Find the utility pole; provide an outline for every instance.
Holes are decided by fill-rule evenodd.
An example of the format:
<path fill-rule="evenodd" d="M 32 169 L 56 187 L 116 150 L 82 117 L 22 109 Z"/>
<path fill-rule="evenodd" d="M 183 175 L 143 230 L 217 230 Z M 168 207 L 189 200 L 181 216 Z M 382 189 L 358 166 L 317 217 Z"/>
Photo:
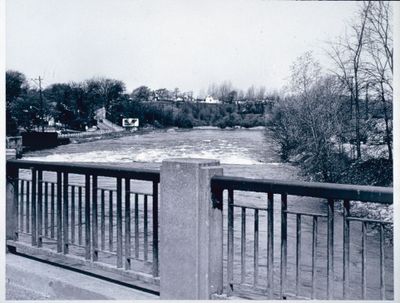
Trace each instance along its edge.
<path fill-rule="evenodd" d="M 44 132 L 44 112 L 43 103 L 42 88 L 41 83 L 43 79 L 39 75 L 38 79 L 34 79 L 31 79 L 38 85 L 39 89 L 40 105 L 40 123 L 42 132 Z M 37 84 L 36 82 L 36 80 L 39 82 Z"/>

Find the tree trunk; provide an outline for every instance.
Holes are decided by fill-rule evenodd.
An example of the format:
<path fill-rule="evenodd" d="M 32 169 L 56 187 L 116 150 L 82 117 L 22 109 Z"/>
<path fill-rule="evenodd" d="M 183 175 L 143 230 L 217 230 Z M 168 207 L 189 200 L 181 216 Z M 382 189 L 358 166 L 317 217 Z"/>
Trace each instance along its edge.
<path fill-rule="evenodd" d="M 361 157 L 361 153 L 360 126 L 360 117 L 359 98 L 359 89 L 357 79 L 357 77 L 355 77 L 355 101 L 356 117 L 355 115 L 356 121 L 356 145 L 357 155 L 357 159 L 360 159 Z"/>
<path fill-rule="evenodd" d="M 366 86 L 365 104 L 365 119 L 368 120 L 369 116 L 369 106 L 368 101 L 369 103 L 368 96 L 368 83 Z"/>
<path fill-rule="evenodd" d="M 353 90 L 351 87 L 351 91 L 350 104 L 350 120 L 352 120 L 353 116 Z"/>
<path fill-rule="evenodd" d="M 385 139 L 388 149 L 388 151 L 389 161 L 393 161 L 392 149 L 391 146 L 391 138 L 390 140 L 391 132 L 389 126 L 389 118 L 388 116 L 386 102 L 383 88 L 383 84 L 382 82 L 380 83 L 381 89 L 381 100 L 383 104 L 384 115 L 385 123 L 385 130 L 386 134 Z"/>

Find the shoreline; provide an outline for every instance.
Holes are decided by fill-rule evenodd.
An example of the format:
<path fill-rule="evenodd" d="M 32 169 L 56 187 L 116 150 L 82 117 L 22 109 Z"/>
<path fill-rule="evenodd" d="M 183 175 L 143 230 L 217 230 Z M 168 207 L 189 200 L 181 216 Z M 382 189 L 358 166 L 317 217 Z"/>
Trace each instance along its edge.
<path fill-rule="evenodd" d="M 240 126 L 222 128 L 215 126 L 196 126 L 198 127 L 188 128 L 171 127 L 161 128 L 141 128 L 134 132 L 126 131 L 114 132 L 98 134 L 94 133 L 92 135 L 88 134 L 87 136 L 79 138 L 70 138 L 70 142 L 66 144 L 77 144 L 97 141 L 118 138 L 127 136 L 148 134 L 153 132 L 157 133 L 158 132 L 179 131 L 202 130 L 227 130 L 225 131 L 241 129 L 242 130 L 256 131 L 257 130 L 264 130 L 267 128 L 264 126 L 258 126 L 249 128 L 245 128 Z"/>

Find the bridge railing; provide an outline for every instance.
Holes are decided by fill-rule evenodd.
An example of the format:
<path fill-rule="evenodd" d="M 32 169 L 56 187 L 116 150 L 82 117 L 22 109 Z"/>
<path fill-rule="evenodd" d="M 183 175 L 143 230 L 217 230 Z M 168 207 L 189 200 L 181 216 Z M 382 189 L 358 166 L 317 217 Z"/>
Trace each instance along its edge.
<path fill-rule="evenodd" d="M 253 179 L 223 176 L 223 169 L 216 160 L 187 159 L 172 159 L 163 161 L 160 171 L 104 165 L 62 163 L 16 160 L 7 160 L 7 244 L 9 248 L 46 260 L 60 263 L 159 293 L 162 299 L 202 299 L 219 298 L 223 295 L 263 299 L 313 298 L 322 299 L 393 299 L 393 269 L 392 222 L 368 217 L 369 211 L 362 213 L 363 207 L 380 210 L 393 203 L 393 188 Z"/>
<path fill-rule="evenodd" d="M 51 251 L 66 256 L 77 256 L 91 263 L 106 264 L 107 266 L 127 271 L 132 270 L 138 274 L 137 278 L 141 280 L 140 275 L 145 275 L 142 279 L 158 284 L 158 201 L 159 171 L 143 169 L 129 169 L 122 167 L 85 164 L 78 164 L 15 160 L 7 160 L 7 176 L 14 186 L 14 205 L 13 218 L 6 217 L 8 221 L 13 220 L 17 221 L 13 234 L 8 235 L 8 245 L 23 245 L 41 249 L 45 251 Z M 151 289 L 158 291 L 158 285 Z M 145 186 L 146 191 L 139 190 Z"/>
<path fill-rule="evenodd" d="M 386 299 L 386 288 L 388 283 L 392 293 L 387 296 L 393 298 L 393 269 L 390 265 L 393 260 L 393 252 L 389 252 L 389 265 L 385 265 L 385 239 L 393 240 L 390 231 L 385 233 L 386 227 L 392 226 L 392 221 L 369 219 L 365 215 L 359 216 L 351 210 L 352 201 L 368 202 L 372 204 L 389 205 L 393 203 L 393 188 L 320 183 L 266 180 L 221 176 L 214 176 L 211 181 L 212 192 L 215 199 L 223 200 L 223 191 L 227 193 L 226 206 L 227 228 L 226 239 L 225 290 L 228 295 L 237 294 L 244 290 L 251 297 L 277 299 L 295 298 L 322 299 L 363 299 L 370 298 L 371 293 L 378 294 L 380 299 Z M 377 252 L 367 252 L 367 234 L 374 231 L 378 234 Z M 260 203 L 248 203 L 249 195 L 236 200 L 236 193 L 243 194 L 244 192 L 265 193 L 265 196 L 259 196 Z M 316 197 L 311 211 L 303 210 L 301 203 Z M 262 226 L 260 222 L 263 216 L 266 228 L 264 236 Z M 290 255 L 291 271 L 288 278 L 288 255 Z M 390 269 L 389 280 L 385 275 L 385 267 Z M 361 231 L 357 228 L 356 224 L 361 224 Z M 369 268 L 368 264 L 373 264 L 375 268 Z M 296 200 L 296 197 L 303 197 L 303 200 Z M 249 241 L 253 245 L 249 251 Z M 265 261 L 260 269 L 261 260 Z M 361 237 L 361 243 L 356 243 Z M 291 204 L 289 197 L 294 200 Z M 370 292 L 367 297 L 367 288 Z M 278 196 L 280 201 L 275 201 Z"/>

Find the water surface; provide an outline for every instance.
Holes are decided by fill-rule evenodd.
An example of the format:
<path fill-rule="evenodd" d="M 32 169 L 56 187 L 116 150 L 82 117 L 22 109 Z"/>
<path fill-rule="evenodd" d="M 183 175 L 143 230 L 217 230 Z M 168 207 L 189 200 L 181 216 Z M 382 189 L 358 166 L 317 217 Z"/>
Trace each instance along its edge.
<path fill-rule="evenodd" d="M 171 129 L 166 131 L 157 131 L 150 133 L 85 143 L 64 145 L 53 149 L 31 152 L 24 155 L 25 159 L 48 161 L 106 163 L 134 167 L 159 168 L 163 159 L 171 158 L 204 158 L 220 160 L 226 175 L 254 178 L 262 178 L 284 180 L 302 180 L 299 169 L 291 164 L 281 162 L 277 149 L 269 133 L 259 129 L 255 130 L 237 129 L 233 130 L 205 129 L 184 130 Z M 310 292 L 311 264 L 311 242 L 312 219 L 305 217 L 302 221 L 303 236 L 302 249 L 302 274 L 300 289 L 301 295 L 308 296 Z M 326 257 L 327 229 L 326 221 L 323 217 L 319 223 L 317 255 L 317 277 L 318 281 L 317 296 L 323 298 L 326 290 Z M 343 228 L 340 206 L 338 202 L 335 217 L 335 277 L 334 281 L 335 297 L 341 298 L 342 288 L 342 241 Z M 353 286 L 351 292 L 353 298 L 360 298 L 359 286 L 361 270 L 360 261 L 360 225 L 352 224 L 351 263 L 350 269 Z M 301 197 L 288 197 L 288 210 L 326 214 L 326 202 L 319 199 Z M 296 215 L 288 215 L 288 274 L 289 284 L 293 290 L 295 266 Z M 265 280 L 267 232 L 266 212 L 260 212 L 260 283 Z M 253 237 L 253 213 L 250 209 L 246 214 L 247 218 L 246 226 L 248 270 L 246 274 L 246 282 L 250 284 L 252 279 Z M 235 204 L 252 205 L 266 208 L 267 194 L 235 192 Z M 278 270 L 280 262 L 280 196 L 275 194 L 275 218 L 274 253 L 275 257 L 274 266 Z M 240 232 L 241 212 L 240 208 L 235 208 L 235 230 L 234 239 L 235 255 L 234 270 L 236 278 L 240 277 Z M 375 261 L 369 264 L 367 271 L 370 281 L 367 290 L 367 298 L 379 298 L 378 278 L 379 266 Z M 390 298 L 393 294 L 393 254 L 391 246 L 386 246 L 387 294 Z M 376 234 L 373 230 L 368 232 L 367 258 L 372 257 L 373 261 L 379 259 L 379 242 Z M 99 179 L 99 186 L 115 188 L 115 180 Z M 151 187 L 138 183 L 138 191 L 149 191 Z M 279 286 L 279 272 L 275 274 L 275 288 Z M 71 182 L 82 183 L 83 179 L 71 178 Z"/>

